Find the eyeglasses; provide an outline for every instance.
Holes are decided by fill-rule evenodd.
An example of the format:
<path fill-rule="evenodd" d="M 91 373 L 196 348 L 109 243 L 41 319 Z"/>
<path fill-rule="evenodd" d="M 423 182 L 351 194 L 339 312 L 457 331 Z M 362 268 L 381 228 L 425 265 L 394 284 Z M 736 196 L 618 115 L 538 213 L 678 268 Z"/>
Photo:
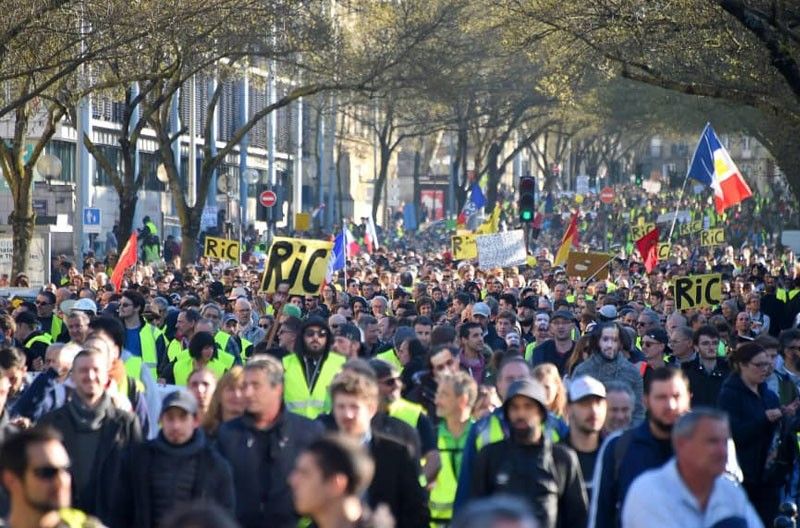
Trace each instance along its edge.
<path fill-rule="evenodd" d="M 755 368 L 760 370 L 764 370 L 770 367 L 772 363 L 768 362 L 752 362 L 748 364 Z"/>
<path fill-rule="evenodd" d="M 122 301 L 119 305 L 119 307 L 124 308 L 131 307 L 134 305 L 131 303 L 122 303 Z"/>
<path fill-rule="evenodd" d="M 325 337 L 328 335 L 328 331 L 324 329 L 317 330 L 309 329 L 304 331 L 304 337 Z"/>
<path fill-rule="evenodd" d="M 69 472 L 70 467 L 68 466 L 56 467 L 58 466 L 43 466 L 41 467 L 34 468 L 30 471 L 34 474 L 33 475 L 42 480 L 52 480 L 61 473 L 65 473 Z"/>

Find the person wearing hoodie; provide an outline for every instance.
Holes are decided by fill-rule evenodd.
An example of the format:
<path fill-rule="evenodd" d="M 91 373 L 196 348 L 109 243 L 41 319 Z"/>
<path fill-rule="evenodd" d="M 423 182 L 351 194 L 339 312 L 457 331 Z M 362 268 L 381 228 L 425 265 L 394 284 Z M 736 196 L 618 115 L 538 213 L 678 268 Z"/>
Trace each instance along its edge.
<path fill-rule="evenodd" d="M 334 338 L 325 320 L 319 317 L 312 316 L 303 323 L 296 344 L 296 352 L 289 354 L 281 360 L 285 371 L 284 400 L 287 410 L 314 420 L 318 415 L 332 411 L 328 388 L 336 374 L 340 371 L 347 358 L 331 351 Z"/>
<path fill-rule="evenodd" d="M 614 381 L 622 382 L 628 384 L 635 395 L 635 405 L 633 415 L 633 426 L 641 423 L 644 418 L 644 410 L 642 401 L 643 391 L 643 380 L 638 368 L 627 360 L 621 353 L 621 343 L 620 336 L 622 331 L 618 323 L 603 323 L 596 326 L 592 331 L 590 348 L 593 352 L 587 360 L 577 366 L 573 373 L 573 379 L 583 376 L 590 376 L 605 384 Z"/>
<path fill-rule="evenodd" d="M 121 528 L 154 528 L 161 525 L 164 518 L 177 504 L 197 500 L 210 501 L 233 513 L 235 509 L 233 479 L 231 469 L 228 463 L 211 445 L 203 431 L 197 424 L 198 404 L 193 394 L 179 390 L 166 395 L 161 412 L 161 430 L 156 438 L 133 448 L 123 460 L 119 484 L 116 489 L 113 526 Z"/>

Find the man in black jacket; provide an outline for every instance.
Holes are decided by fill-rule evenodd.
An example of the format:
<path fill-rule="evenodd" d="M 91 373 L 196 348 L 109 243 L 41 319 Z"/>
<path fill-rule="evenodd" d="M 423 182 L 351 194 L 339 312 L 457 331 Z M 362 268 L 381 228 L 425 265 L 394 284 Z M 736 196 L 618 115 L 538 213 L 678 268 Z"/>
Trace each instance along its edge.
<path fill-rule="evenodd" d="M 426 494 L 419 483 L 419 459 L 412 457 L 407 447 L 393 438 L 374 431 L 371 427 L 371 421 L 378 409 L 378 387 L 376 381 L 367 376 L 350 371 L 343 371 L 334 380 L 330 387 L 334 415 L 339 431 L 363 444 L 368 446 L 375 464 L 375 474 L 367 493 L 369 506 L 375 508 L 382 504 L 388 506 L 396 522 L 396 526 L 406 528 L 422 528 L 429 525 L 429 513 Z"/>
<path fill-rule="evenodd" d="M 235 503 L 231 470 L 229 465 L 211 446 L 201 428 L 197 427 L 198 405 L 193 395 L 184 391 L 174 391 L 164 399 L 160 416 L 162 428 L 157 438 L 134 448 L 124 460 L 116 495 L 114 515 L 116 519 L 112 526 L 123 528 L 153 528 L 160 525 L 164 517 L 178 504 L 198 499 L 208 502 L 214 502 L 233 513 Z"/>
<path fill-rule="evenodd" d="M 112 492 L 118 484 L 122 454 L 133 444 L 139 443 L 142 439 L 141 429 L 135 415 L 115 407 L 106 391 L 109 379 L 108 355 L 103 351 L 88 349 L 76 354 L 71 375 L 75 386 L 74 395 L 65 405 L 43 416 L 39 424 L 49 425 L 60 431 L 64 438 L 63 442 L 71 461 L 73 505 L 87 513 L 99 517 L 105 524 L 110 522 L 112 503 Z"/>
<path fill-rule="evenodd" d="M 291 491 L 287 483 L 287 478 L 299 453 L 322 433 L 321 425 L 287 410 L 283 403 L 284 372 L 281 363 L 270 355 L 248 362 L 244 368 L 244 395 L 246 406 L 246 414 L 223 424 L 218 431 L 217 446 L 221 454 L 229 463 L 233 473 L 236 499 L 236 515 L 242 528 L 281 528 L 296 527 L 299 517 L 293 507 Z"/>
<path fill-rule="evenodd" d="M 503 409 L 511 430 L 510 437 L 500 442 L 488 445 L 479 452 L 472 478 L 472 497 L 485 497 L 498 493 L 505 493 L 526 499 L 532 507 L 542 528 L 582 527 L 586 525 L 588 508 L 580 467 L 575 452 L 565 446 L 551 444 L 548 435 L 543 434 L 543 424 L 547 415 L 545 391 L 542 385 L 534 380 L 527 379 L 515 382 L 510 386 Z"/>

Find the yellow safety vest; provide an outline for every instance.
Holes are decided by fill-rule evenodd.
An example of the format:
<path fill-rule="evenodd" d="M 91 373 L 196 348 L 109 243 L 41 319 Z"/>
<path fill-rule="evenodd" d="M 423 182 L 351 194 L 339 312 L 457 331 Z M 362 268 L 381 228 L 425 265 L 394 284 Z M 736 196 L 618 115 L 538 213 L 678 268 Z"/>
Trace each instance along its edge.
<path fill-rule="evenodd" d="M 387 410 L 389 415 L 406 423 L 416 429 L 420 415 L 425 414 L 425 410 L 421 405 L 414 403 L 402 398 L 390 403 Z"/>
<path fill-rule="evenodd" d="M 240 352 L 240 358 L 243 363 L 247 361 L 248 357 L 247 351 L 250 350 L 250 356 L 252 352 L 253 343 L 246 339 L 240 336 L 241 346 L 242 350 Z"/>
<path fill-rule="evenodd" d="M 506 436 L 499 418 L 495 414 L 491 414 L 489 419 L 489 423 L 476 437 L 475 441 L 476 451 L 480 451 L 484 446 L 504 440 Z M 555 443 L 560 442 L 560 435 L 556 429 L 550 427 L 546 424 L 547 420 L 546 417 L 544 427 L 544 434 L 549 434 L 551 441 Z"/>
<path fill-rule="evenodd" d="M 127 374 L 135 379 L 140 380 L 142 363 L 147 365 L 154 380 L 158 380 L 157 365 L 158 360 L 157 357 L 156 340 L 162 337 L 161 331 L 146 322 L 141 328 L 139 333 L 141 349 L 141 356 L 131 355 L 125 362 L 125 369 Z"/>
<path fill-rule="evenodd" d="M 195 368 L 195 359 L 187 355 L 178 360 L 173 366 L 174 384 L 181 386 L 186 386 L 190 375 Z M 229 354 L 216 350 L 216 357 L 211 359 L 205 367 L 211 371 L 217 379 L 220 379 L 224 373 L 228 371 L 234 364 L 234 357 Z"/>
<path fill-rule="evenodd" d="M 286 407 L 292 412 L 313 419 L 323 413 L 330 412 L 331 408 L 331 401 L 328 388 L 334 378 L 340 371 L 347 358 L 334 352 L 329 352 L 323 363 L 319 368 L 319 372 L 313 387 L 308 387 L 301 359 L 296 353 L 285 356 L 282 361 L 285 373 L 284 380 L 284 400 Z"/>
<path fill-rule="evenodd" d="M 228 349 L 229 342 L 231 341 L 231 335 L 226 332 L 219 330 L 214 336 L 214 340 L 217 344 L 219 349 L 227 353 L 235 356 L 241 353 L 241 350 L 238 350 L 238 346 L 234 340 L 233 343 L 235 345 L 236 349 L 232 351 Z"/>
<path fill-rule="evenodd" d="M 49 335 L 52 336 L 53 342 L 55 342 L 61 334 L 63 330 L 63 322 L 61 318 L 54 314 L 53 314 L 51 319 L 51 323 L 49 331 Z"/>
<path fill-rule="evenodd" d="M 393 348 L 381 353 L 376 356 L 376 358 L 384 361 L 393 365 L 402 371 L 403 367 L 402 363 L 400 361 L 394 348 Z"/>
<path fill-rule="evenodd" d="M 537 344 L 535 341 L 531 343 L 529 343 L 526 347 L 524 357 L 524 358 L 526 362 L 530 362 L 532 360 L 533 352 Z"/>
<path fill-rule="evenodd" d="M 173 363 L 188 354 L 188 349 L 183 348 L 182 341 L 181 339 L 176 338 L 171 341 L 167 350 L 167 354 L 169 361 Z"/>
<path fill-rule="evenodd" d="M 440 454 L 441 466 L 433 486 L 430 492 L 429 505 L 431 527 L 448 526 L 453 516 L 453 508 L 461 467 L 462 455 L 472 422 L 470 419 L 470 423 L 465 429 L 461 436 L 455 439 L 446 427 L 444 423 L 440 423 L 438 428 L 437 447 Z"/>
<path fill-rule="evenodd" d="M 30 348 L 30 346 L 36 343 L 43 343 L 49 345 L 53 343 L 53 339 L 50 335 L 45 333 L 40 334 L 32 337 L 27 340 L 24 344 L 24 348 Z"/>

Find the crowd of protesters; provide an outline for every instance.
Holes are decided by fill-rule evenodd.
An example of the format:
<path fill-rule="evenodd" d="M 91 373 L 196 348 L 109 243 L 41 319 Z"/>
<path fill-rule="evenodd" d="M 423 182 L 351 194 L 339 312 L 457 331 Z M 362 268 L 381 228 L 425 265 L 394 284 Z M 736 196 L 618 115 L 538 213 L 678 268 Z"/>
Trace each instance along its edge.
<path fill-rule="evenodd" d="M 572 277 L 551 262 L 574 197 L 550 198 L 529 265 L 482 270 L 473 261 L 455 261 L 440 230 L 430 229 L 409 238 L 383 229 L 384 246 L 350 257 L 347 268 L 316 292 L 298 293 L 296 284 L 279 282 L 274 292 L 261 292 L 263 252 L 254 242 L 237 265 L 208 261 L 179 267 L 180 247 L 171 247 L 168 262 L 151 246 L 143 263 L 128 270 L 119 292 L 108 281 L 116 254 L 86 258 L 81 269 L 61 256 L 54 261 L 52 280 L 33 297 L 0 299 L 0 510 L 6 526 L 215 527 L 471 526 L 576 527 L 713 526 L 732 519 L 739 526 L 771 526 L 782 500 L 795 500 L 800 492 L 800 328 L 800 268 L 793 252 L 778 245 L 779 221 L 768 215 L 793 211 L 787 203 L 754 198 L 718 216 L 691 196 L 683 204 L 625 189 L 622 202 L 613 208 L 586 197 L 580 230 L 583 247 L 617 251 L 608 269 L 592 278 Z M 652 221 L 675 206 L 688 208 L 708 226 L 725 227 L 733 245 L 703 248 L 691 234 L 673 242 L 678 250 L 647 274 L 624 227 Z M 718 305 L 677 310 L 672 287 L 675 277 L 720 272 L 722 298 Z"/>

